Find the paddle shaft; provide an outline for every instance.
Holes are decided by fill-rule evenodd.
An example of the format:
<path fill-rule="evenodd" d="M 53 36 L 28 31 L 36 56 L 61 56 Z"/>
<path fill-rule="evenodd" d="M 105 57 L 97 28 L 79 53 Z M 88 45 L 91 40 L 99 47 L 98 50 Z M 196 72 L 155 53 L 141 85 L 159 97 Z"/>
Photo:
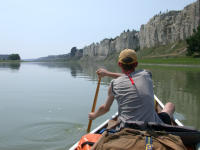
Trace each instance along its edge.
<path fill-rule="evenodd" d="M 92 108 L 91 112 L 94 112 L 95 110 L 96 105 L 97 101 L 98 94 L 101 80 L 101 77 L 99 77 L 97 86 L 95 95 Z M 87 131 L 87 133 L 89 133 L 91 128 L 92 122 L 92 120 L 89 120 Z"/>

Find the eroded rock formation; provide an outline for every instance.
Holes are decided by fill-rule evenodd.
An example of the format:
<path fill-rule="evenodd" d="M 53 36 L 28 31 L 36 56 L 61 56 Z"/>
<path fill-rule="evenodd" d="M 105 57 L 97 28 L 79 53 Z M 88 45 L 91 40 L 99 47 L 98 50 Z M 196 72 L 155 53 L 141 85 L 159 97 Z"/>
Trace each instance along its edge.
<path fill-rule="evenodd" d="M 107 57 L 110 54 L 114 52 L 119 52 L 123 49 L 126 48 L 130 48 L 135 49 L 139 47 L 139 33 L 137 31 L 133 30 L 134 31 L 129 31 L 121 33 L 122 34 L 114 39 L 105 39 L 103 40 L 99 43 L 94 43 L 90 45 L 83 48 L 83 56 L 93 57 L 98 56 L 98 57 L 103 59 Z"/>
<path fill-rule="evenodd" d="M 152 18 L 150 20 L 147 24 L 141 26 L 141 28 L 139 32 L 134 30 L 121 33 L 122 34 L 114 39 L 105 39 L 103 40 L 99 43 L 94 43 L 90 45 L 83 48 L 83 57 L 95 57 L 100 59 L 104 59 L 105 58 L 110 54 L 114 52 L 119 52 L 123 49 L 125 48 L 129 48 L 136 49 L 140 47 L 140 49 L 147 47 L 147 48 L 156 46 L 169 44 L 179 40 L 183 40 L 190 36 L 200 23 L 200 9 L 199 4 L 200 6 L 199 0 L 198 1 L 187 6 L 181 11 L 170 11 L 165 13 L 161 13 L 157 15 L 156 15 Z"/>
<path fill-rule="evenodd" d="M 153 47 L 155 46 L 168 44 L 174 42 L 178 40 L 183 40 L 185 39 L 193 33 L 193 29 L 196 29 L 199 24 L 200 13 L 199 2 L 199 1 L 196 2 L 187 6 L 181 11 L 172 11 L 162 14 L 156 15 L 146 24 L 141 26 L 141 28 L 139 34 L 140 48 L 142 49 L 146 47 Z"/>

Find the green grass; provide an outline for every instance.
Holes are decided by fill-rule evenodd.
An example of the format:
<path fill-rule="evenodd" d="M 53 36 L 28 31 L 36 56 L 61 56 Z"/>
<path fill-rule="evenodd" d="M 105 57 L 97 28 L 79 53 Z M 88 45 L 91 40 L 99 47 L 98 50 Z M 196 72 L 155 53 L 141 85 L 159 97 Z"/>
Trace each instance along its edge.
<path fill-rule="evenodd" d="M 181 57 L 186 56 L 186 49 L 187 45 L 185 41 L 177 41 L 179 42 L 171 43 L 171 44 L 156 46 L 158 47 L 145 48 L 139 51 L 138 52 L 138 57 L 141 58 L 160 58 L 177 57 Z"/>
<path fill-rule="evenodd" d="M 147 64 L 179 64 L 196 65 L 200 65 L 200 58 L 198 58 L 190 57 L 186 56 L 187 51 L 186 50 L 187 45 L 185 41 L 180 41 L 166 45 L 163 45 L 151 48 L 145 48 L 141 50 L 137 51 L 138 59 L 139 63 Z M 105 59 L 104 63 L 105 62 L 108 63 L 110 62 L 117 63 L 117 61 L 119 53 L 115 53 L 110 55 Z"/>
<path fill-rule="evenodd" d="M 200 65 L 200 58 L 195 58 L 187 57 L 189 58 L 185 57 L 181 57 L 179 58 L 153 58 L 155 59 L 151 58 L 141 59 L 140 58 L 139 63 L 146 63 L 161 64 L 189 64 L 196 65 Z"/>
<path fill-rule="evenodd" d="M 198 66 L 193 65 L 189 67 L 184 65 L 172 65 L 174 64 L 168 65 L 164 65 L 160 64 L 158 65 L 150 64 L 152 65 L 146 64 L 148 65 L 144 64 L 139 64 L 138 68 L 135 69 L 145 69 L 152 70 L 154 69 L 162 71 L 160 70 L 166 70 L 166 69 L 170 71 L 173 70 L 179 71 L 183 71 L 186 72 L 184 71 L 191 72 L 196 72 L 200 73 L 200 67 Z"/>
<path fill-rule="evenodd" d="M 116 65 L 118 61 L 118 57 L 120 53 L 118 52 L 114 53 L 113 53 L 109 55 L 105 58 L 104 63 L 111 63 L 115 64 L 116 62 Z"/>

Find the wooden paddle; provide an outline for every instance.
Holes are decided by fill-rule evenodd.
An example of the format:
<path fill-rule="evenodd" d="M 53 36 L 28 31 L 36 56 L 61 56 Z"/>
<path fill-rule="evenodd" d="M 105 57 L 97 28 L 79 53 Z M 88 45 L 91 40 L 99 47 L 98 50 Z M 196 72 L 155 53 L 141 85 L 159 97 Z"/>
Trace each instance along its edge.
<path fill-rule="evenodd" d="M 101 77 L 99 77 L 97 86 L 95 95 L 92 108 L 91 112 L 94 112 L 95 110 L 96 105 L 97 101 L 98 94 L 101 80 Z M 92 122 L 92 120 L 89 120 L 87 131 L 87 133 L 89 133 L 91 128 Z"/>

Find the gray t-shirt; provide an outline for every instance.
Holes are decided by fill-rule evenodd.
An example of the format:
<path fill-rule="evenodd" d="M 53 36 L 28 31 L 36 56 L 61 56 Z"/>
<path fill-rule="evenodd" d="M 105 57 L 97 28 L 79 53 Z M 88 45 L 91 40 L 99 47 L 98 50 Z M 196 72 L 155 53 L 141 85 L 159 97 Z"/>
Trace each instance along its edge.
<path fill-rule="evenodd" d="M 133 86 L 128 76 L 124 74 L 123 76 L 119 77 L 118 78 L 111 81 L 111 86 L 114 97 L 117 101 L 118 102 L 118 106 L 119 120 L 124 122 L 135 121 L 144 121 L 151 122 L 162 123 L 155 110 L 154 105 L 154 98 L 153 85 L 151 75 L 151 73 L 145 70 L 139 70 L 141 71 L 132 72 L 130 75 L 134 82 Z"/>

